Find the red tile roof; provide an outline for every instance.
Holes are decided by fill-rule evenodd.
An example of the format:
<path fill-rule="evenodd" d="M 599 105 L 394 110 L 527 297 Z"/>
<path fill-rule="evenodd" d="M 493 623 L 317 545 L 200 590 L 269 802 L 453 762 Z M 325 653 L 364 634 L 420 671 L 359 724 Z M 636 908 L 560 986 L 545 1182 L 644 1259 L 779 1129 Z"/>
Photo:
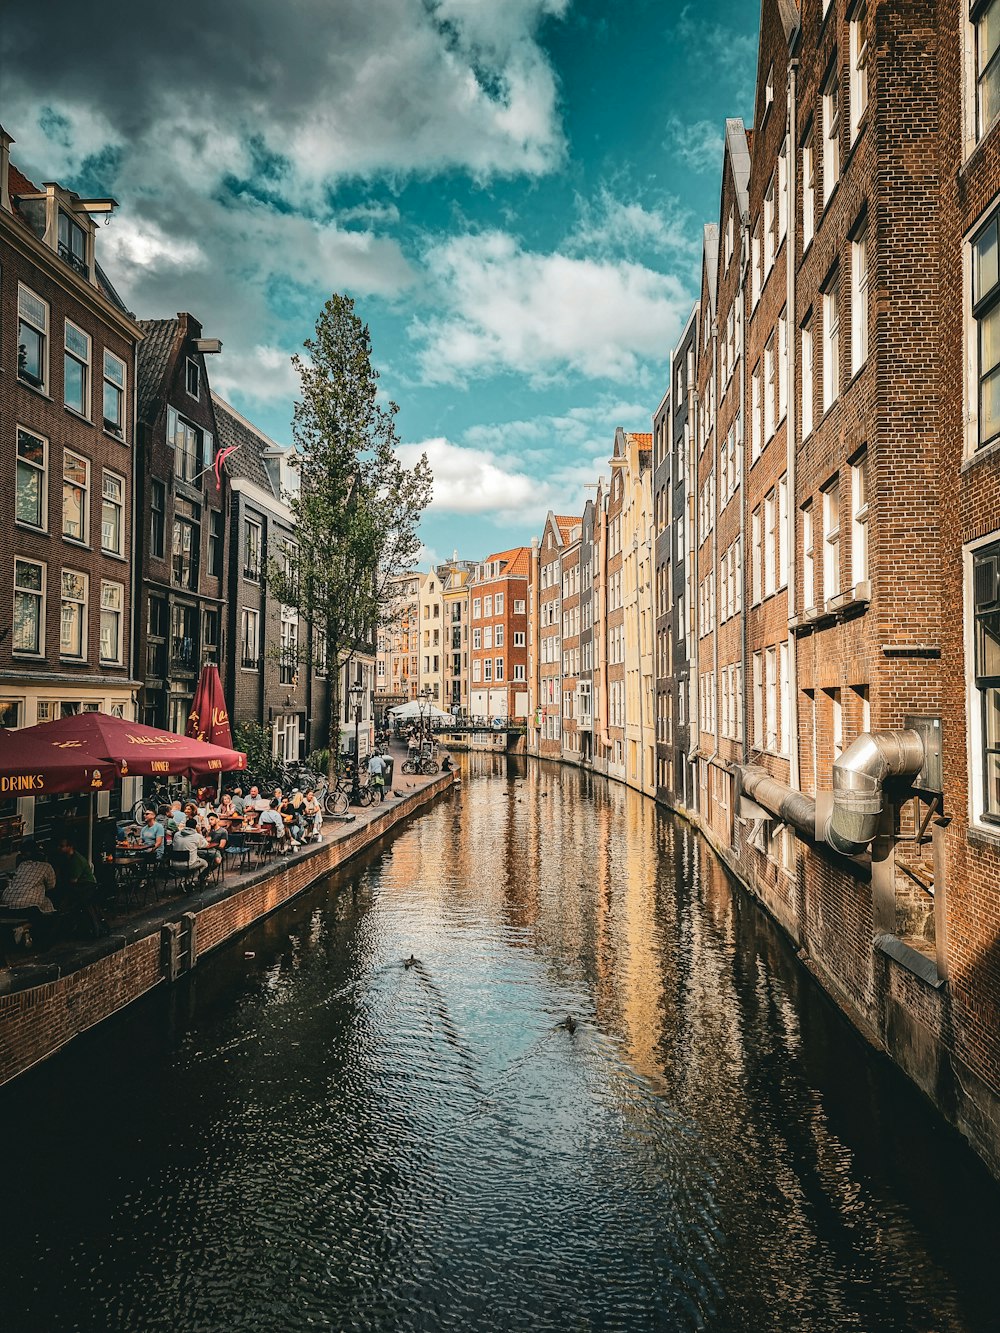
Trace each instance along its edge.
<path fill-rule="evenodd" d="M 11 195 L 38 194 L 42 192 L 16 167 L 10 162 L 8 172 L 8 187 Z"/>
<path fill-rule="evenodd" d="M 530 549 L 523 546 L 488 555 L 486 563 L 491 563 L 497 561 L 507 564 L 503 575 L 517 577 L 528 577 L 530 570 Z"/>
<path fill-rule="evenodd" d="M 652 448 L 652 433 L 626 432 L 627 437 L 635 441 L 640 448 Z"/>

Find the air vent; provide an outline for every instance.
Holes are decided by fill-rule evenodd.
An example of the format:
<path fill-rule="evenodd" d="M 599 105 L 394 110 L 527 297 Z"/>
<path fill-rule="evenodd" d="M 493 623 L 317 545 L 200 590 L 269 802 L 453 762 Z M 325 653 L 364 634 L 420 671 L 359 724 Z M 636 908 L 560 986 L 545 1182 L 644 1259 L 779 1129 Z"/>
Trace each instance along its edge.
<path fill-rule="evenodd" d="M 996 604 L 1000 595 L 1000 558 L 995 554 L 984 558 L 977 558 L 975 562 L 975 602 L 977 611 L 989 609 Z"/>

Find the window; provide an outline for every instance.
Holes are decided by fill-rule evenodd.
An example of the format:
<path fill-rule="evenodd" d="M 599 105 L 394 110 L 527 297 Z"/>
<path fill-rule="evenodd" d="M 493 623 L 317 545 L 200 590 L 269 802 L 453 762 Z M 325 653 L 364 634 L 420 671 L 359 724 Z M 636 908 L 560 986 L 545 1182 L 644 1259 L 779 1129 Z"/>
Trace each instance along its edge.
<path fill-rule="evenodd" d="M 763 507 L 764 521 L 764 596 L 770 596 L 775 592 L 776 584 L 777 551 L 776 514 L 776 493 L 772 490 L 765 498 Z"/>
<path fill-rule="evenodd" d="M 765 86 L 764 117 L 766 115 L 774 99 L 774 69 L 772 65 L 769 69 Z"/>
<path fill-rule="evenodd" d="M 824 397 L 823 402 L 824 412 L 829 410 L 839 393 L 840 381 L 840 300 L 839 275 L 835 274 L 829 281 L 823 295 L 823 383 Z"/>
<path fill-rule="evenodd" d="M 262 529 L 260 524 L 251 520 L 244 520 L 244 543 L 245 553 L 244 578 L 253 581 L 259 581 L 261 574 L 262 546 Z"/>
<path fill-rule="evenodd" d="M 297 683 L 298 652 L 298 616 L 292 608 L 281 606 L 280 637 L 279 681 L 281 685 L 293 685 Z"/>
<path fill-rule="evenodd" d="M 100 659 L 102 663 L 121 664 L 123 660 L 122 620 L 124 605 L 124 585 L 102 580 L 101 585 L 100 630 Z"/>
<path fill-rule="evenodd" d="M 801 328 L 801 353 L 802 373 L 801 410 L 801 438 L 806 439 L 812 433 L 813 427 L 814 346 L 812 312 L 810 312 Z"/>
<path fill-rule="evenodd" d="M 802 246 L 803 252 L 808 248 L 813 237 L 815 224 L 815 153 L 813 128 L 811 124 L 802 146 L 802 165 L 803 181 L 802 204 Z"/>
<path fill-rule="evenodd" d="M 856 375 L 868 358 L 868 315 L 869 311 L 868 288 L 868 233 L 866 224 L 851 243 L 851 306 L 852 328 L 852 375 Z"/>
<path fill-rule="evenodd" d="M 840 95 L 838 65 L 835 58 L 823 88 L 822 97 L 823 136 L 823 206 L 827 206 L 839 178 L 840 170 Z"/>
<path fill-rule="evenodd" d="M 260 654 L 259 633 L 259 612 L 245 607 L 241 614 L 241 666 L 248 669 L 257 669 Z"/>
<path fill-rule="evenodd" d="M 974 239 L 972 248 L 973 316 L 977 327 L 978 377 L 978 445 L 982 447 L 1000 435 L 1000 272 L 998 236 L 998 221 L 1000 214 L 995 214 Z"/>
<path fill-rule="evenodd" d="M 195 591 L 198 585 L 200 558 L 200 507 L 177 495 L 175 499 L 175 513 L 172 540 L 172 574 L 174 582 L 184 589 Z"/>
<path fill-rule="evenodd" d="M 763 656 L 762 652 L 754 652 L 752 661 L 753 669 L 754 706 L 753 711 L 753 744 L 756 749 L 760 750 L 764 748 L 764 693 L 763 679 L 764 675 Z"/>
<path fill-rule="evenodd" d="M 486 618 L 492 617 L 493 612 L 492 606 L 493 600 L 491 595 L 486 595 L 483 600 L 483 616 Z"/>
<path fill-rule="evenodd" d="M 787 475 L 783 475 L 779 480 L 777 490 L 777 587 L 782 588 L 787 586 L 788 578 L 788 563 L 789 545 L 787 536 L 788 520 L 788 484 Z"/>
<path fill-rule="evenodd" d="M 203 622 L 203 653 L 205 660 L 217 660 L 219 651 L 219 632 L 220 616 L 217 610 L 212 609 L 204 611 Z"/>
<path fill-rule="evenodd" d="M 504 680 L 504 657 L 496 657 L 494 660 L 494 677 L 495 681 L 500 682 Z"/>
<path fill-rule="evenodd" d="M 125 429 L 125 401 L 126 367 L 124 362 L 108 350 L 104 350 L 104 365 L 103 388 L 103 425 L 105 430 L 124 439 Z"/>
<path fill-rule="evenodd" d="M 761 510 L 759 506 L 753 511 L 751 525 L 752 557 L 752 602 L 757 603 L 761 600 L 762 592 L 762 533 Z"/>
<path fill-rule="evenodd" d="M 526 614 L 526 604 L 525 600 L 515 600 L 513 606 L 513 611 L 515 615 L 522 615 Z"/>
<path fill-rule="evenodd" d="M 494 628 L 494 647 L 500 647 L 504 646 L 505 628 L 503 623 L 497 623 Z"/>
<path fill-rule="evenodd" d="M 773 332 L 765 345 L 763 362 L 764 368 L 764 400 L 763 404 L 764 416 L 763 430 L 765 443 L 771 439 L 775 430 L 776 389 L 775 370 L 775 336 Z"/>
<path fill-rule="evenodd" d="M 762 408 L 761 393 L 761 373 L 759 363 L 752 373 L 751 380 L 751 443 L 752 461 L 758 459 L 762 448 L 761 425 L 761 412 Z"/>
<path fill-rule="evenodd" d="M 516 682 L 523 682 L 525 679 L 525 668 L 523 664 L 515 664 L 513 668 L 513 675 L 512 679 Z"/>
<path fill-rule="evenodd" d="M 198 363 L 194 358 L 188 357 L 185 364 L 185 382 L 186 392 L 195 399 L 200 398 L 200 368 Z"/>
<path fill-rule="evenodd" d="M 328 670 L 328 651 L 326 630 L 316 628 L 315 632 L 313 660 L 316 672 L 320 675 L 326 675 Z M 380 675 L 385 675 L 385 662 L 380 662 Z"/>
<path fill-rule="evenodd" d="M 224 518 L 220 511 L 210 511 L 210 519 L 208 572 L 212 577 L 221 578 L 223 571 Z"/>
<path fill-rule="evenodd" d="M 482 664 L 479 659 L 475 659 L 472 664 L 472 679 L 474 683 L 480 683 L 482 676 Z"/>
<path fill-rule="evenodd" d="M 472 612 L 473 618 L 481 618 L 481 598 L 473 598 L 473 607 Z"/>
<path fill-rule="evenodd" d="M 777 751 L 781 745 L 778 733 L 779 718 L 778 697 L 778 673 L 777 652 L 773 646 L 765 650 L 764 656 L 765 678 L 765 733 L 764 748 L 771 751 Z"/>
<path fill-rule="evenodd" d="M 483 661 L 483 678 L 484 682 L 488 682 L 492 681 L 492 673 L 493 663 L 492 658 L 487 657 Z"/>
<path fill-rule="evenodd" d="M 47 440 L 18 426 L 16 452 L 16 475 L 15 518 L 17 522 L 44 531 L 47 522 Z"/>
<path fill-rule="evenodd" d="M 201 432 L 177 413 L 173 408 L 168 408 L 167 442 L 174 450 L 174 475 L 187 482 L 193 482 L 199 473 L 199 461 L 201 454 Z"/>
<path fill-rule="evenodd" d="M 88 577 L 80 572 L 62 569 L 61 581 L 60 656 L 81 660 L 86 656 L 87 622 Z"/>
<path fill-rule="evenodd" d="M 808 610 L 815 606 L 815 583 L 813 519 L 813 511 L 811 502 L 802 507 L 803 556 L 803 608 Z"/>
<path fill-rule="evenodd" d="M 787 414 L 788 385 L 787 380 L 787 321 L 784 311 L 778 318 L 777 334 L 777 419 L 779 423 L 784 420 Z"/>
<path fill-rule="evenodd" d="M 778 657 L 779 679 L 778 683 L 779 701 L 779 733 L 777 743 L 779 753 L 788 755 L 789 749 L 791 716 L 790 715 L 791 705 L 788 643 L 779 644 Z"/>
<path fill-rule="evenodd" d="M 47 354 L 47 342 L 49 309 L 48 304 L 27 288 L 18 284 L 18 379 L 44 391 L 47 384 L 48 359 Z"/>
<path fill-rule="evenodd" d="M 840 493 L 839 480 L 834 479 L 823 491 L 823 523 L 824 527 L 823 568 L 823 595 L 826 602 L 840 593 Z"/>
<path fill-rule="evenodd" d="M 119 556 L 124 555 L 124 479 L 104 470 L 102 480 L 102 505 L 101 546 L 104 551 Z"/>
<path fill-rule="evenodd" d="M 154 479 L 151 483 L 150 496 L 150 553 L 152 557 L 162 559 L 165 554 L 165 484 Z"/>
<path fill-rule="evenodd" d="M 725 249 L 724 253 L 725 261 L 725 269 L 728 270 L 734 251 L 734 215 L 731 207 L 728 217 L 725 235 Z"/>
<path fill-rule="evenodd" d="M 525 647 L 525 632 L 521 631 L 515 631 L 513 637 L 513 647 Z"/>
<path fill-rule="evenodd" d="M 504 595 L 502 591 L 495 594 L 494 601 L 494 613 L 497 617 L 504 613 Z"/>
<path fill-rule="evenodd" d="M 490 650 L 493 646 L 493 625 L 486 625 L 483 629 L 483 647 Z"/>
<path fill-rule="evenodd" d="M 90 465 L 88 460 L 67 450 L 64 454 L 63 509 L 62 533 L 65 538 L 85 544 L 89 537 L 89 487 Z"/>
<path fill-rule="evenodd" d="M 786 136 L 779 153 L 777 168 L 777 224 L 778 230 L 777 245 L 780 246 L 787 232 L 788 218 L 788 140 Z"/>
<path fill-rule="evenodd" d="M 172 609 L 172 626 L 171 663 L 173 668 L 192 672 L 197 669 L 199 656 L 197 639 L 199 623 L 198 611 L 196 607 L 174 602 Z"/>
<path fill-rule="evenodd" d="M 89 416 L 90 400 L 90 378 L 91 338 L 67 319 L 65 326 L 64 379 L 64 404 L 81 415 Z"/>
<path fill-rule="evenodd" d="M 974 626 L 974 722 L 978 737 L 978 762 L 982 770 L 982 819 L 992 823 L 1000 823 L 1000 542 L 975 551 L 973 560 Z"/>
<path fill-rule="evenodd" d="M 751 290 L 752 308 L 756 307 L 759 300 L 761 288 L 761 265 L 762 249 L 760 224 L 758 224 L 753 233 L 751 255 Z"/>
<path fill-rule="evenodd" d="M 14 563 L 13 636 L 13 653 L 41 656 L 44 651 L 45 599 L 46 569 L 44 565 L 33 561 L 17 559 Z"/>
<path fill-rule="evenodd" d="M 977 137 L 981 138 L 991 126 L 1000 107 L 1000 0 L 974 0 L 970 7 L 970 13 L 975 29 L 975 61 L 977 89 Z"/>
<path fill-rule="evenodd" d="M 851 142 L 853 143 L 859 131 L 860 123 L 866 113 L 868 101 L 868 27 L 867 2 L 857 6 L 850 24 L 850 54 Z"/>
<path fill-rule="evenodd" d="M 766 281 L 773 265 L 775 254 L 775 202 L 776 180 L 772 175 L 763 199 L 763 280 Z"/>
<path fill-rule="evenodd" d="M 869 566 L 868 553 L 868 521 L 869 515 L 867 477 L 867 455 L 863 453 L 851 467 L 852 509 L 852 543 L 851 552 L 852 574 L 852 584 L 856 586 L 868 579 Z"/>
<path fill-rule="evenodd" d="M 838 759 L 843 751 L 844 745 L 842 693 L 838 687 L 826 691 L 831 701 L 831 733 L 832 751 L 834 760 Z"/>

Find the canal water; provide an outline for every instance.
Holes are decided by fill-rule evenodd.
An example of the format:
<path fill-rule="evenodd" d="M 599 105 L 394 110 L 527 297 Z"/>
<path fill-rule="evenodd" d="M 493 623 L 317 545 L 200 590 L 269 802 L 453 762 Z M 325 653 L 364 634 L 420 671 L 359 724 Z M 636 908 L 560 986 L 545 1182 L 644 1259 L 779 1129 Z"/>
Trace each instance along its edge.
<path fill-rule="evenodd" d="M 258 1330 L 710 1330 L 714 1333 L 1000 1329 L 994 1262 L 1000 1250 L 1000 1190 L 910 1086 L 858 1039 L 798 967 L 785 941 L 682 823 L 622 788 L 566 769 L 471 757 L 463 784 L 386 844 L 271 918 L 171 990 L 155 994 L 1 1093 L 3 1206 L 0 1210 L 0 1329 L 246 1332 Z"/>

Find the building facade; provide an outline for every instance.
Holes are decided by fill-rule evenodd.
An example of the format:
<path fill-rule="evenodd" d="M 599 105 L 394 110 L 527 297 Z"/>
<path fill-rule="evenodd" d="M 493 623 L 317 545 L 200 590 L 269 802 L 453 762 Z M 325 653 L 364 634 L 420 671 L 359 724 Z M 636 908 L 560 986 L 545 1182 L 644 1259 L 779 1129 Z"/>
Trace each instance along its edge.
<path fill-rule="evenodd" d="M 492 554 L 476 566 L 469 583 L 471 648 L 470 657 L 469 714 L 475 718 L 482 718 L 491 725 L 511 718 L 526 722 L 528 708 L 527 663 L 528 587 L 530 576 L 530 550 L 524 546 Z"/>

